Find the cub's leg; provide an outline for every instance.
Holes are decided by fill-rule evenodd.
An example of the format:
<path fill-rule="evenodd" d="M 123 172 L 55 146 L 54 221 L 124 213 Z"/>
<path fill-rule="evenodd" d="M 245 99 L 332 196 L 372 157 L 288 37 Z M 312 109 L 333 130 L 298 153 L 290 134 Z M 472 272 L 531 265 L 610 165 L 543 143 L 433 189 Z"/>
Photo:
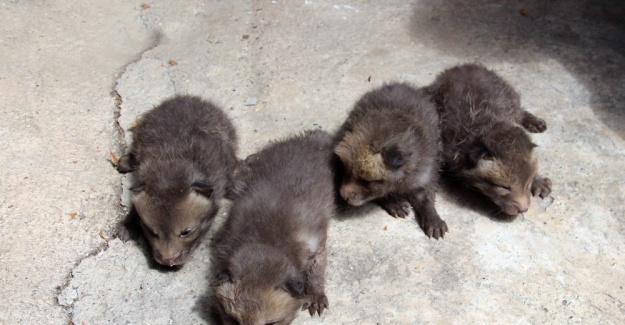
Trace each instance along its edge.
<path fill-rule="evenodd" d="M 532 114 L 526 111 L 523 111 L 521 117 L 520 121 L 516 121 L 520 124 L 529 132 L 534 133 L 540 133 L 544 132 L 547 128 L 546 122 L 543 119 L 539 118 Z"/>

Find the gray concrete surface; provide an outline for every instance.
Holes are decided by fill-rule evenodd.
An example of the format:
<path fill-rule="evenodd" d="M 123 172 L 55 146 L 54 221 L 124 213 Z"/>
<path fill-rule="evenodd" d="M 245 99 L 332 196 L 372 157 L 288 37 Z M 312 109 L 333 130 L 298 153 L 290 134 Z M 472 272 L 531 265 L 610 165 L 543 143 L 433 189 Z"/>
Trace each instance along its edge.
<path fill-rule="evenodd" d="M 413 219 L 393 219 L 376 207 L 363 216 L 334 219 L 330 229 L 327 292 L 331 307 L 320 319 L 301 314 L 296 324 L 481 324 L 488 323 L 621 324 L 625 322 L 625 220 L 625 108 L 625 6 L 609 1 L 490 1 L 430 0 L 367 2 L 345 0 L 267 1 L 160 1 L 132 2 L 115 0 L 103 2 L 0 1 L 0 167 L 0 324 L 211 324 L 202 308 L 210 272 L 209 237 L 180 272 L 165 272 L 150 268 L 140 245 L 114 239 L 114 228 L 127 209 L 121 178 L 111 166 L 110 150 L 120 157 L 129 141 L 128 129 L 138 115 L 174 94 L 195 94 L 218 102 L 234 120 L 242 141 L 239 155 L 243 158 L 271 140 L 310 128 L 337 129 L 358 96 L 386 81 L 401 80 L 425 86 L 440 70 L 457 63 L 480 62 L 496 70 L 521 93 L 523 106 L 548 122 L 548 132 L 534 136 L 542 172 L 554 180 L 553 200 L 535 200 L 527 214 L 508 222 L 493 220 L 453 190 L 441 190 L 437 208 L 452 230 L 443 241 L 427 240 Z M 252 97 L 257 104 L 245 106 Z"/>

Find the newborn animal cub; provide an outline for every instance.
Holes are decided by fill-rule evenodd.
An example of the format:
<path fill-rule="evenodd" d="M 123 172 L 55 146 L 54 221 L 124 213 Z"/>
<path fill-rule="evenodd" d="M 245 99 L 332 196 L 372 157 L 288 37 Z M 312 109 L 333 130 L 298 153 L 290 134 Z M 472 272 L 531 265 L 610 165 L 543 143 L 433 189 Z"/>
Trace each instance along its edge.
<path fill-rule="evenodd" d="M 337 144 L 334 151 L 341 161 L 344 168 L 340 192 L 341 197 L 351 205 L 358 206 L 373 200 L 394 217 L 406 217 L 412 205 L 419 225 L 429 237 L 442 238 L 448 230 L 446 223 L 439 217 L 434 205 L 439 175 L 440 153 L 441 148 L 440 143 L 439 118 L 435 108 L 423 90 L 418 90 L 405 83 L 392 83 L 365 94 L 357 103 L 337 135 Z"/>
<path fill-rule="evenodd" d="M 547 130 L 545 121 L 522 109 L 520 105 L 520 97 L 509 84 L 493 72 L 479 65 L 468 64 L 451 68 L 441 73 L 427 89 L 441 116 L 441 129 L 443 145 L 444 169 L 453 177 L 457 178 L 469 186 L 478 190 L 490 199 L 507 215 L 515 215 L 526 212 L 530 204 L 530 195 L 544 197 L 548 196 L 551 191 L 551 180 L 537 175 L 537 162 L 532 151 L 535 146 L 525 131 L 537 133 Z"/>
<path fill-rule="evenodd" d="M 151 246 L 154 259 L 161 264 L 171 266 L 184 264 L 210 226 L 219 208 L 219 202 L 232 186 L 235 172 L 238 167 L 238 161 L 235 155 L 237 140 L 235 130 L 227 116 L 215 105 L 196 97 L 178 96 L 164 102 L 141 117 L 133 129 L 133 138 L 132 149 L 120 159 L 117 169 L 120 173 L 135 172 L 136 183 L 132 189 L 132 201 L 136 210 L 143 234 Z M 122 224 L 118 230 L 119 237 L 123 240 L 129 240 L 130 234 L 126 224 Z"/>
<path fill-rule="evenodd" d="M 211 308 L 224 324 L 250 325 L 263 324 L 290 324 L 300 310 L 308 309 L 311 315 L 320 314 L 329 306 L 325 293 L 326 241 L 329 218 L 335 214 L 333 174 L 331 170 L 332 148 L 332 139 L 326 132 L 315 131 L 280 142 L 273 143 L 260 152 L 246 159 L 245 187 L 242 194 L 233 202 L 229 217 L 216 236 L 213 251 L 213 268 L 216 274 L 212 282 Z"/>

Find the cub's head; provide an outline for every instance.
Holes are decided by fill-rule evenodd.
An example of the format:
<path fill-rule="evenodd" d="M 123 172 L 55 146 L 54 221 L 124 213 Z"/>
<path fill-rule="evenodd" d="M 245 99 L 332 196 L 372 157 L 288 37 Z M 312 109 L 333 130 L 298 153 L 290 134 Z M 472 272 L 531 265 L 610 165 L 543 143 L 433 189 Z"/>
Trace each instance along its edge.
<path fill-rule="evenodd" d="M 375 111 L 348 125 L 342 138 L 335 148 L 334 152 L 340 159 L 344 168 L 344 174 L 340 188 L 340 196 L 351 205 L 358 206 L 375 199 L 383 197 L 394 192 L 402 192 L 425 185 L 434 179 L 437 172 L 438 151 L 425 137 L 422 127 L 409 115 L 390 111 L 386 112 Z"/>
<path fill-rule="evenodd" d="M 256 244 L 245 246 L 235 253 L 226 269 L 219 272 L 212 281 L 213 291 L 211 297 L 211 309 L 224 325 L 263 325 L 268 324 L 285 325 L 291 323 L 308 300 L 305 297 L 305 288 L 303 275 L 299 274 L 284 254 L 269 246 Z"/>
<path fill-rule="evenodd" d="M 180 265 L 185 263 L 193 251 L 199 244 L 203 236 L 208 230 L 218 210 L 217 198 L 214 190 L 215 188 L 211 180 L 199 178 L 187 168 L 178 166 L 167 171 L 145 177 L 133 188 L 132 201 L 138 214 L 142 231 L 151 247 L 154 260 L 160 264 L 169 266 Z"/>
<path fill-rule="evenodd" d="M 463 177 L 471 187 L 475 188 L 489 198 L 505 213 L 512 216 L 526 212 L 530 206 L 531 187 L 537 168 L 537 162 L 532 152 L 535 145 L 521 128 L 495 124 L 489 137 L 478 140 L 472 145 L 465 158 L 466 166 Z"/>

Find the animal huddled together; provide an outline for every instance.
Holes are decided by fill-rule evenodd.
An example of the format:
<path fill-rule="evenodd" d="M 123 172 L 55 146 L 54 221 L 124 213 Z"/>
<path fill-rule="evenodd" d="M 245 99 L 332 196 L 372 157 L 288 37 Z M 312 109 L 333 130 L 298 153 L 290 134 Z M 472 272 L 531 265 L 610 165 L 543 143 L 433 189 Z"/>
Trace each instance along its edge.
<path fill-rule="evenodd" d="M 416 88 L 406 83 L 390 83 L 368 92 L 358 100 L 344 123 L 333 136 L 321 130 L 310 131 L 268 144 L 265 148 L 241 161 L 236 158 L 237 138 L 234 126 L 220 107 L 196 97 L 180 96 L 169 99 L 142 116 L 133 129 L 133 147 L 118 161 L 117 170 L 122 173 L 134 172 L 135 183 L 131 189 L 134 211 L 118 230 L 119 238 L 131 239 L 134 225 L 150 245 L 153 260 L 165 266 L 183 265 L 210 228 L 224 198 L 231 200 L 231 207 L 223 225 L 216 233 L 211 250 L 213 272 L 210 291 L 210 310 L 224 324 L 290 324 L 301 309 L 320 315 L 330 305 L 325 292 L 326 243 L 329 220 L 336 214 L 338 206 L 361 206 L 372 201 L 394 217 L 407 217 L 412 210 L 419 226 L 428 237 L 443 238 L 449 228 L 435 209 L 435 198 L 441 173 L 480 193 L 508 216 L 527 212 L 531 196 L 547 197 L 551 190 L 551 181 L 538 175 L 533 143 L 526 132 L 546 131 L 545 121 L 522 109 L 519 96 L 509 84 L 492 71 L 473 63 L 446 69 L 428 87 Z"/>

